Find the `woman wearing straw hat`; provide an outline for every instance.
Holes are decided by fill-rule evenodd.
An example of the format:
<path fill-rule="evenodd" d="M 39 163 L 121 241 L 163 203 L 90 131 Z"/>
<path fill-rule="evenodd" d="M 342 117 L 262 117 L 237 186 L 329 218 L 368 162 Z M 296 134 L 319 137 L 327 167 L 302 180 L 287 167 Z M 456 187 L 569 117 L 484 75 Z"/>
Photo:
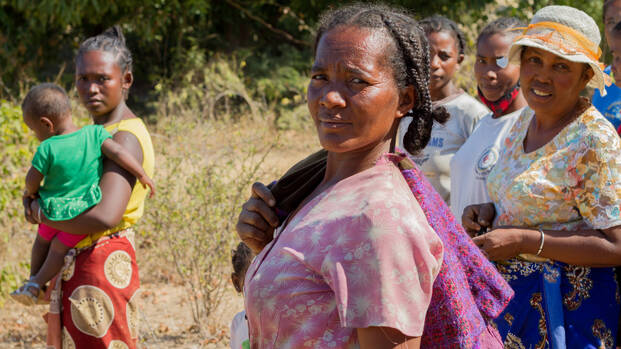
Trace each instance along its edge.
<path fill-rule="evenodd" d="M 488 189 L 492 203 L 470 206 L 465 209 L 462 219 L 464 227 L 472 234 L 492 230 L 474 238 L 475 243 L 493 260 L 515 291 L 515 298 L 495 321 L 507 348 L 613 348 L 615 342 L 620 300 L 612 266 L 621 264 L 621 150 L 619 138 L 612 126 L 580 93 L 587 84 L 604 91 L 604 76 L 599 61 L 600 32 L 593 19 L 580 10 L 564 6 L 548 6 L 538 11 L 522 34 L 516 38 L 509 52 L 509 61 L 520 64 L 520 82 L 528 105 L 507 136 L 498 162 L 488 177 Z"/>

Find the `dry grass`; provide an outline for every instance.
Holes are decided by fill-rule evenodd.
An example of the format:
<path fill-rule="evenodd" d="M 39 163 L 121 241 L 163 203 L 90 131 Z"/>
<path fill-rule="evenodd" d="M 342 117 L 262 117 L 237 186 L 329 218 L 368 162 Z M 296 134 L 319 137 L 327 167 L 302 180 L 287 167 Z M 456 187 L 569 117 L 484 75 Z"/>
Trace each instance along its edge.
<path fill-rule="evenodd" d="M 252 179 L 268 182 L 276 178 L 295 162 L 319 147 L 313 131 L 277 131 L 270 122 L 247 121 L 229 122 L 205 121 L 187 115 L 183 116 L 162 118 L 154 125 L 150 126 L 156 151 L 156 184 L 160 193 L 175 185 L 179 187 L 186 185 L 184 179 L 193 174 L 198 175 L 208 166 L 229 166 L 228 178 L 222 178 L 222 183 L 232 183 L 242 169 L 236 159 L 243 159 L 250 164 L 260 164 Z M 145 348 L 228 348 L 229 332 L 228 327 L 234 314 L 244 308 L 241 296 L 236 294 L 229 280 L 230 264 L 229 247 L 223 263 L 210 273 L 223 280 L 220 304 L 209 316 L 207 323 L 201 328 L 197 327 L 192 314 L 192 303 L 195 298 L 187 283 L 176 270 L 170 254 L 170 248 L 163 236 L 177 234 L 181 227 L 170 225 L 154 233 L 153 216 L 160 216 L 164 222 L 170 213 L 162 210 L 166 206 L 165 195 L 159 195 L 147 202 L 146 215 L 136 227 L 139 233 L 137 237 L 138 259 L 142 281 L 141 346 Z M 26 348 L 43 347 L 45 330 L 41 315 L 46 309 L 41 306 L 28 308 L 8 301 L 0 311 L 0 348 Z M 12 236 L 11 247 L 3 257 L 2 265 L 15 264 L 26 261 L 35 232 L 35 228 L 22 221 L 17 221 L 23 231 Z M 177 199 L 193 202 L 201 199 L 186 191 L 177 191 Z M 231 230 L 225 232 L 225 243 L 231 245 L 238 241 L 235 232 Z M 241 201 L 249 195 L 249 187 L 242 190 Z M 203 188 L 202 193 L 208 192 L 211 188 Z"/>

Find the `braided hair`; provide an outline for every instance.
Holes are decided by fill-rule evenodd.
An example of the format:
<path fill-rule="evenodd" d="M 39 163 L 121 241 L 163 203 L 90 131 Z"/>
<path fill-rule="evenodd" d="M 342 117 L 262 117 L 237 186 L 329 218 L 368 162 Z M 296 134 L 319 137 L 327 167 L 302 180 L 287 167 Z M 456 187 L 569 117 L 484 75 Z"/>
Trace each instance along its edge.
<path fill-rule="evenodd" d="M 466 42 L 464 33 L 459 29 L 457 24 L 453 21 L 444 16 L 435 14 L 429 17 L 422 19 L 419 24 L 422 28 L 427 36 L 433 33 L 444 32 L 450 33 L 456 41 L 458 47 L 458 51 L 460 55 L 465 55 Z"/>
<path fill-rule="evenodd" d="M 130 51 L 126 45 L 125 38 L 119 25 L 115 25 L 109 28 L 99 35 L 91 37 L 82 42 L 79 48 L 76 58 L 76 64 L 82 56 L 85 53 L 89 51 L 101 51 L 110 53 L 114 55 L 117 63 L 121 69 L 122 75 L 128 72 L 132 72 L 133 59 Z"/>
<path fill-rule="evenodd" d="M 430 70 L 429 51 L 428 42 L 426 36 L 417 23 L 405 10 L 378 4 L 364 4 L 358 3 L 327 11 L 320 18 L 314 45 L 315 51 L 322 36 L 327 32 L 340 26 L 365 28 L 384 32 L 393 44 L 387 55 L 387 63 L 391 66 L 394 78 L 399 88 L 413 85 L 416 96 L 416 105 L 404 116 L 413 118 L 403 139 L 404 146 L 409 153 L 414 154 L 423 149 L 429 141 L 434 120 L 443 123 L 448 119 L 449 115 L 444 107 L 433 108 L 429 90 Z"/>
<path fill-rule="evenodd" d="M 491 36 L 497 34 L 507 35 L 511 37 L 514 37 L 520 34 L 520 31 L 516 30 L 511 31 L 510 29 L 518 28 L 528 26 L 525 22 L 515 17 L 501 17 L 487 24 L 481 31 L 478 35 L 476 40 L 477 46 L 482 38 Z"/>

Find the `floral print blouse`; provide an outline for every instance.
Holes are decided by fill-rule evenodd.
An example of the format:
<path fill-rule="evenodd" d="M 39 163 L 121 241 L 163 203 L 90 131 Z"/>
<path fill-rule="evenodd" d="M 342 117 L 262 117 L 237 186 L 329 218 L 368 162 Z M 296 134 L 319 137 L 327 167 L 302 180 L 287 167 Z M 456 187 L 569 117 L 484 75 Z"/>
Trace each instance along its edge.
<path fill-rule="evenodd" d="M 534 114 L 532 109 L 526 108 L 504 141 L 504 147 L 499 160 L 487 179 L 487 185 L 490 196 L 496 207 L 496 217 L 495 226 L 512 225 L 516 226 L 539 227 L 556 230 L 571 230 L 587 228 L 596 229 L 605 229 L 621 224 L 620 210 L 621 200 L 621 156 L 620 139 L 613 127 L 595 108 L 591 106 L 556 135 L 549 143 L 530 153 L 524 153 L 523 141 Z"/>
<path fill-rule="evenodd" d="M 442 265 L 443 247 L 441 241 L 429 224 L 422 210 L 397 167 L 384 155 L 374 167 L 342 180 L 313 199 L 298 212 L 253 261 L 246 274 L 245 299 L 252 348 L 357 348 L 358 344 L 356 329 L 377 326 L 394 328 L 409 336 L 421 336 L 434 280 Z"/>

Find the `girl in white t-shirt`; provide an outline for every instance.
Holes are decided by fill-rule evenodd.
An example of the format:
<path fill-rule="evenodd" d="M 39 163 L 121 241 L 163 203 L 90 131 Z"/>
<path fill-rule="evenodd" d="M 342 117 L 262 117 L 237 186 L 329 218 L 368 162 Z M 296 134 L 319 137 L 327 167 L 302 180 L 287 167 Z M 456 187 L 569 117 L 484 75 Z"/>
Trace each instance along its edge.
<path fill-rule="evenodd" d="M 464 58 L 465 48 L 464 34 L 459 30 L 456 23 L 443 16 L 435 15 L 424 19 L 420 23 L 426 34 L 429 42 L 431 71 L 430 82 L 430 92 L 434 107 L 443 106 L 450 113 L 450 118 L 443 124 L 434 122 L 430 141 L 424 149 L 417 154 L 409 154 L 421 168 L 433 186 L 438 191 L 445 201 L 449 203 L 450 191 L 450 160 L 473 132 L 478 121 L 490 111 L 485 106 L 456 86 L 453 81 L 454 75 Z M 402 140 L 412 119 L 404 118 L 400 124 L 398 140 Z M 401 143 L 399 148 L 404 149 Z"/>
<path fill-rule="evenodd" d="M 512 41 L 521 31 L 511 29 L 518 27 L 525 27 L 524 23 L 514 17 L 502 17 L 488 24 L 480 33 L 477 39 L 477 50 L 474 70 L 478 88 L 479 97 L 492 111 L 480 120 L 475 130 L 450 161 L 451 192 L 450 203 L 452 213 L 460 220 L 465 206 L 489 202 L 486 186 L 486 178 L 496 163 L 503 140 L 519 116 L 526 103 L 519 86 L 519 66 L 512 64 L 508 64 L 507 55 Z"/>
<path fill-rule="evenodd" d="M 231 275 L 232 282 L 237 292 L 242 293 L 243 291 L 245 276 L 247 270 L 253 258 L 253 252 L 242 242 L 240 242 L 235 250 L 232 251 L 232 263 L 234 271 Z M 230 345 L 231 349 L 249 349 L 249 339 L 248 324 L 245 309 L 235 315 L 231 323 L 230 330 Z"/>

